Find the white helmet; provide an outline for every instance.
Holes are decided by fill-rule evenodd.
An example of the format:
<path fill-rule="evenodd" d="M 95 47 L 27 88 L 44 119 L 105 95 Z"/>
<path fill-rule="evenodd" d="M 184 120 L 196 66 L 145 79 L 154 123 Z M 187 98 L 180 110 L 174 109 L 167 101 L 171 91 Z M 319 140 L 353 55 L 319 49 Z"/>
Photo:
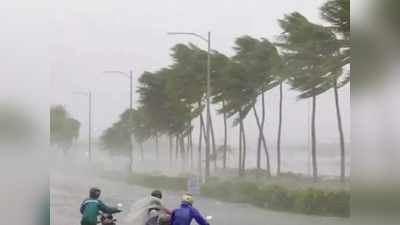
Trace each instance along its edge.
<path fill-rule="evenodd" d="M 187 203 L 191 205 L 194 203 L 193 195 L 189 193 L 187 193 L 183 195 L 182 198 L 182 202 Z"/>

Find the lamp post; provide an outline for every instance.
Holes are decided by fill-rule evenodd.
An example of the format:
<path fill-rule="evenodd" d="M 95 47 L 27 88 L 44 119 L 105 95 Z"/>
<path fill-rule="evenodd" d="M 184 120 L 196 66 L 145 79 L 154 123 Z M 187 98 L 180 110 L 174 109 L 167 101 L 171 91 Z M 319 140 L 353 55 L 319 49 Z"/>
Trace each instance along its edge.
<path fill-rule="evenodd" d="M 92 95 L 91 91 L 86 91 L 88 92 L 74 92 L 74 94 L 88 97 L 88 135 L 88 156 L 90 162 L 92 158 Z"/>
<path fill-rule="evenodd" d="M 129 114 L 129 118 L 130 122 L 132 121 L 131 114 L 132 114 L 133 104 L 133 74 L 132 70 L 129 70 L 129 73 L 125 72 L 113 70 L 109 70 L 111 71 L 104 71 L 104 73 L 111 74 L 117 74 L 122 75 L 127 78 L 128 78 L 130 82 L 129 95 L 129 110 L 130 108 Z M 130 134 L 129 147 L 130 152 L 129 155 L 130 163 L 129 167 L 129 171 L 131 171 L 133 163 L 132 152 L 133 154 L 133 146 L 131 136 Z"/>
<path fill-rule="evenodd" d="M 120 71 L 104 71 L 104 73 L 111 74 L 118 74 L 123 75 L 123 76 L 128 78 L 130 81 L 130 94 L 129 98 L 130 100 L 129 107 L 132 111 L 133 99 L 132 100 L 133 92 L 133 73 L 131 69 L 129 72 L 129 73 L 124 72 Z"/>
<path fill-rule="evenodd" d="M 206 109 L 207 113 L 206 126 L 206 150 L 205 169 L 205 179 L 207 179 L 210 175 L 210 118 L 210 88 L 210 84 L 211 62 L 211 32 L 208 32 L 207 38 L 206 38 L 201 35 L 196 33 L 186 32 L 169 32 L 166 34 L 171 35 L 185 35 L 194 36 L 198 38 L 199 38 L 207 43 L 207 69 L 206 90 Z"/>

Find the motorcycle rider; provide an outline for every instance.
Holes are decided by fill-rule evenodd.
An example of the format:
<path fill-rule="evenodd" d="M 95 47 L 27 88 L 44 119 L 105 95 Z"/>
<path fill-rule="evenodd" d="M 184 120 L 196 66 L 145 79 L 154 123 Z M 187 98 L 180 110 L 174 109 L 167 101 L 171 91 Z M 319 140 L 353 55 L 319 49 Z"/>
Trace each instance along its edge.
<path fill-rule="evenodd" d="M 153 190 L 151 193 L 151 199 L 150 204 L 154 204 L 159 205 L 159 209 L 163 212 L 169 215 L 172 213 L 172 212 L 165 207 L 162 202 L 162 196 L 163 196 L 161 191 L 159 190 Z"/>
<path fill-rule="evenodd" d="M 82 215 L 81 224 L 82 225 L 96 225 L 97 223 L 97 218 L 99 214 L 100 211 L 104 213 L 108 213 L 109 214 L 121 212 L 121 210 L 115 207 L 110 207 L 106 205 L 100 200 L 99 199 L 101 192 L 100 188 L 94 187 L 89 190 L 89 198 L 84 200 L 81 205 L 80 207 L 80 211 Z"/>
<path fill-rule="evenodd" d="M 172 212 L 171 219 L 171 225 L 190 225 L 192 220 L 194 219 L 199 225 L 209 225 L 207 221 L 203 217 L 198 210 L 193 207 L 194 200 L 192 195 L 188 193 L 186 193 L 186 194 L 182 196 L 182 202 L 180 208 L 176 209 Z"/>
<path fill-rule="evenodd" d="M 125 223 L 130 224 L 146 225 L 159 224 L 161 223 L 169 225 L 169 220 L 171 212 L 164 205 L 162 201 L 163 196 L 161 190 L 153 190 L 150 195 L 142 199 L 135 202 L 131 207 L 130 211 L 125 219 Z"/>
<path fill-rule="evenodd" d="M 169 224 L 170 216 L 171 212 L 163 205 L 162 200 L 162 192 L 159 190 L 155 190 L 151 192 L 150 202 L 149 207 L 147 211 L 147 216 L 146 220 L 145 225 L 158 225 L 161 223 L 165 224 L 165 223 Z"/>

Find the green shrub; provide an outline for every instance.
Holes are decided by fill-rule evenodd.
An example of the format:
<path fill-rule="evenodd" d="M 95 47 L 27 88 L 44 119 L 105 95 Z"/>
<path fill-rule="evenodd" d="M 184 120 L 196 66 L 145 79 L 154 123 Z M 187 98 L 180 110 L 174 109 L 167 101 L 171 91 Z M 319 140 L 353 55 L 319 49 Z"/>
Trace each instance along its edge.
<path fill-rule="evenodd" d="M 296 195 L 295 207 L 294 209 L 299 212 L 307 214 L 324 214 L 326 203 L 326 199 L 325 194 L 324 192 L 320 190 L 316 190 L 312 188 L 310 188 L 304 191 L 299 191 Z"/>
<path fill-rule="evenodd" d="M 201 194 L 208 197 L 219 199 L 225 201 L 233 201 L 232 198 L 233 198 L 231 193 L 235 193 L 233 191 L 233 183 L 228 181 L 221 182 L 209 181 L 201 186 Z"/>
<path fill-rule="evenodd" d="M 279 185 L 260 185 L 254 182 L 240 180 L 226 181 L 221 181 L 213 180 L 213 182 L 208 182 L 203 185 L 201 189 L 202 195 L 209 197 L 231 202 L 235 202 L 248 203 L 260 207 L 277 210 L 290 211 L 308 214 L 323 215 L 329 215 L 346 217 L 349 216 L 349 193 L 346 191 L 325 191 L 311 188 L 303 190 L 292 190 Z"/>
<path fill-rule="evenodd" d="M 257 196 L 259 196 L 259 188 L 257 184 L 249 182 L 244 181 L 242 182 L 231 183 L 231 193 L 235 193 L 231 196 L 233 197 L 233 201 L 237 202 L 252 203 L 257 200 Z M 227 189 L 229 188 L 228 186 Z"/>
<path fill-rule="evenodd" d="M 349 192 L 345 191 L 337 191 L 335 192 L 331 192 L 327 193 L 326 198 L 327 198 L 326 203 L 326 212 L 333 215 L 339 215 L 347 217 L 350 216 L 350 196 Z"/>
<path fill-rule="evenodd" d="M 238 178 L 229 180 L 224 180 L 214 177 L 210 177 L 206 183 L 201 186 L 201 194 L 204 196 L 230 202 L 247 203 L 260 207 L 276 210 L 289 211 L 308 214 L 337 216 L 348 217 L 350 213 L 350 193 L 346 190 L 339 190 L 333 191 L 324 189 L 308 188 L 309 189 L 296 188 L 279 185 L 260 182 L 256 180 Z M 128 177 L 128 182 L 138 185 L 154 188 L 160 188 L 173 191 L 181 191 L 187 189 L 187 177 L 170 177 L 159 174 L 155 175 L 141 174 L 133 174 Z"/>
<path fill-rule="evenodd" d="M 265 193 L 268 193 L 267 207 L 271 209 L 286 210 L 291 210 L 293 207 L 293 201 L 294 203 L 293 195 L 290 194 L 288 190 L 281 186 L 275 185 L 270 186 L 265 188 Z"/>

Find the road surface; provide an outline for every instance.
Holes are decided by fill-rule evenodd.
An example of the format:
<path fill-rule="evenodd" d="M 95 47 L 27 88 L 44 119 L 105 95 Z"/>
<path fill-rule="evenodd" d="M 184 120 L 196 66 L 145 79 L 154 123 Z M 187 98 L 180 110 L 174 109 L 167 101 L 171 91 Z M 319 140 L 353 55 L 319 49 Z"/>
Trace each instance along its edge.
<path fill-rule="evenodd" d="M 88 191 L 90 187 L 95 186 L 99 187 L 103 190 L 102 195 L 104 202 L 115 205 L 120 202 L 124 204 L 125 212 L 115 215 L 120 220 L 117 225 L 129 225 L 123 223 L 123 219 L 126 215 L 131 204 L 149 194 L 150 189 L 128 184 L 121 181 L 112 181 L 108 179 L 80 174 L 68 174 L 53 171 L 50 178 L 51 184 L 51 225 L 79 225 L 80 218 L 79 207 L 82 200 L 87 197 Z M 272 211 L 258 208 L 245 204 L 236 204 L 220 202 L 212 199 L 202 198 L 195 198 L 195 206 L 205 215 L 209 215 L 213 216 L 212 224 L 219 225 L 315 225 L 341 225 L 348 224 L 348 219 L 329 217 L 314 216 Z M 164 192 L 165 200 L 165 204 L 171 208 L 178 207 L 180 193 Z"/>

